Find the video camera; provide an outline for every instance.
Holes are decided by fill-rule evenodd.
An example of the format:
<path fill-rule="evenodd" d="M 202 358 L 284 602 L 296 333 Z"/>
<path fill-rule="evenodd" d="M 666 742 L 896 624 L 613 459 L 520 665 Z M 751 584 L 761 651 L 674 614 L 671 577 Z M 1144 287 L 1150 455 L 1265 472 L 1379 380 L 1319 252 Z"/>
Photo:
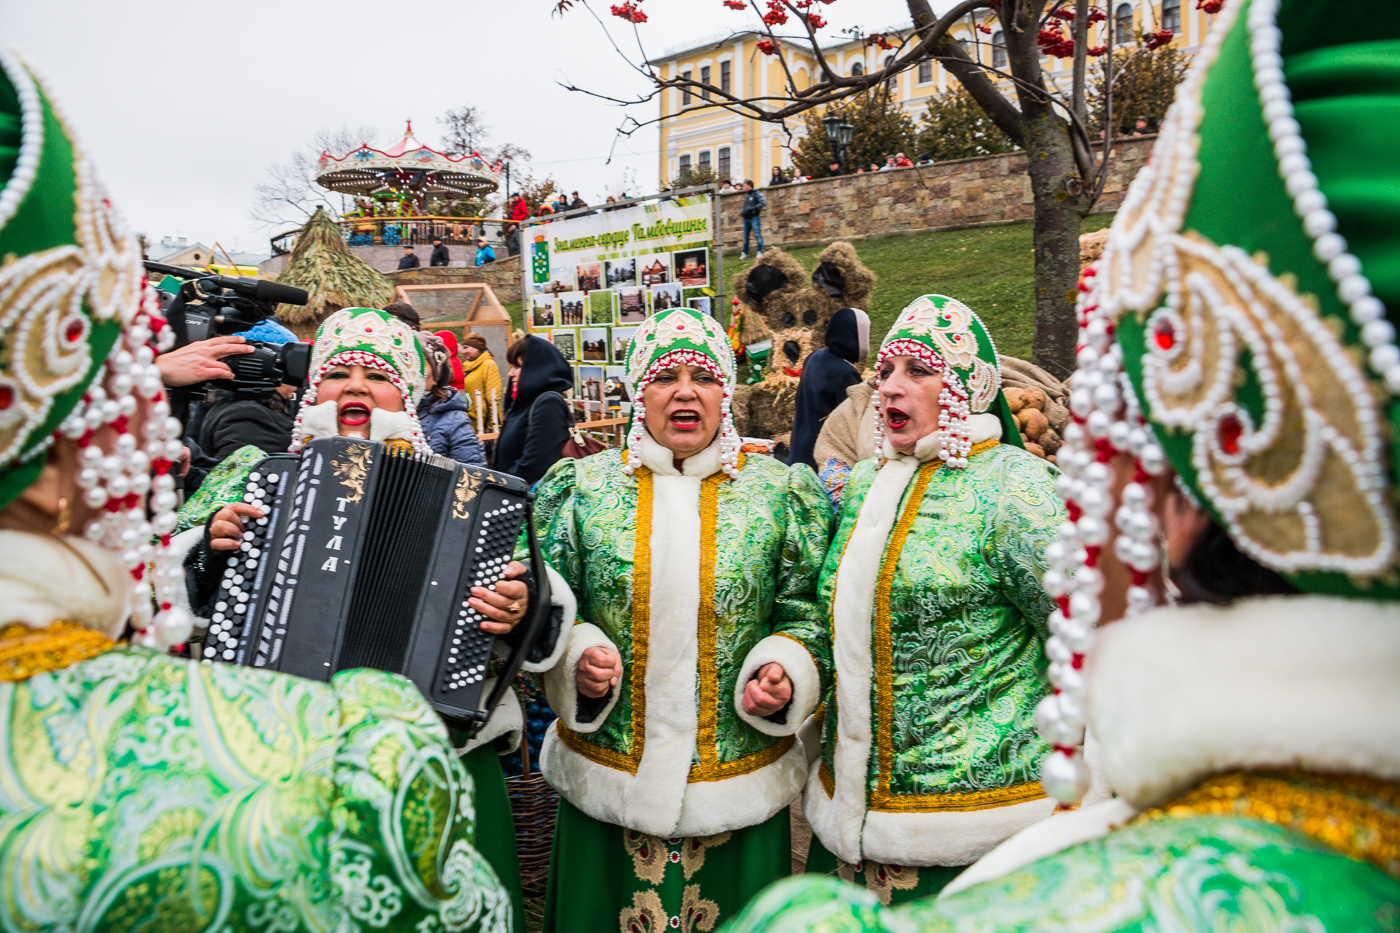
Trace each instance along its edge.
<path fill-rule="evenodd" d="M 261 279 L 203 273 L 188 268 L 147 261 L 143 263 L 148 272 L 166 276 L 159 286 L 163 312 L 176 337 L 176 348 L 213 337 L 241 333 L 274 316 L 277 303 L 305 305 L 309 299 L 305 290 Z M 260 341 L 247 341 L 255 352 L 228 356 L 223 360 L 233 372 L 233 379 L 211 380 L 203 385 L 229 389 L 238 399 L 261 399 L 269 397 L 283 384 L 299 385 L 305 382 L 309 371 L 311 346 L 297 341 L 279 345 Z M 172 278 L 184 279 L 172 290 L 168 284 Z"/>

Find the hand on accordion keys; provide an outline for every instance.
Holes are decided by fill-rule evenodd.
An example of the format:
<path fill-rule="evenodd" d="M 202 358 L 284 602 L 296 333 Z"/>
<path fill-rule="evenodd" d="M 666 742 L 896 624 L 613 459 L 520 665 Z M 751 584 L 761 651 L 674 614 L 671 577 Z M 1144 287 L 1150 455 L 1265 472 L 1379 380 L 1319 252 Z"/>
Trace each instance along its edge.
<path fill-rule="evenodd" d="M 496 582 L 492 588 L 472 587 L 469 602 L 476 611 L 494 621 L 482 622 L 480 629 L 492 635 L 501 636 L 508 635 L 527 613 L 529 606 L 529 594 L 527 585 L 517 578 L 526 574 L 526 567 L 517 560 L 506 565 L 504 578 Z M 250 503 L 235 502 L 220 509 L 208 524 L 209 547 L 217 551 L 235 551 L 246 537 L 251 537 L 253 533 L 246 528 L 244 519 L 257 520 L 264 518 L 266 510 Z"/>

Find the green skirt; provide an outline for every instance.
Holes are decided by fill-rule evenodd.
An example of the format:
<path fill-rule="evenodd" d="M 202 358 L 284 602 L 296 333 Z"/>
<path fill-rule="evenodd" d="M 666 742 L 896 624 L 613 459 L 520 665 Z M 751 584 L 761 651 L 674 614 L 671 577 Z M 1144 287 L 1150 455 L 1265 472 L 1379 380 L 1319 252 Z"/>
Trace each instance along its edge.
<path fill-rule="evenodd" d="M 864 887 L 879 898 L 887 906 L 938 895 L 944 887 L 965 870 L 967 866 L 942 866 L 920 867 L 889 865 L 868 860 L 856 865 L 842 861 L 823 846 L 817 836 L 813 834 L 807 862 L 806 872 L 830 875 Z"/>
<path fill-rule="evenodd" d="M 760 825 L 706 837 L 661 838 L 627 830 L 591 818 L 561 798 L 553 847 L 543 929 L 547 933 L 658 933 L 671 929 L 714 931 L 770 883 L 791 874 L 791 826 L 787 808 Z"/>
<path fill-rule="evenodd" d="M 512 933 L 525 933 L 524 905 L 515 829 L 503 771 L 497 751 L 488 743 L 467 753 L 462 760 L 475 785 L 476 847 L 493 869 L 512 899 Z M 460 741 L 462 736 L 453 736 Z"/>

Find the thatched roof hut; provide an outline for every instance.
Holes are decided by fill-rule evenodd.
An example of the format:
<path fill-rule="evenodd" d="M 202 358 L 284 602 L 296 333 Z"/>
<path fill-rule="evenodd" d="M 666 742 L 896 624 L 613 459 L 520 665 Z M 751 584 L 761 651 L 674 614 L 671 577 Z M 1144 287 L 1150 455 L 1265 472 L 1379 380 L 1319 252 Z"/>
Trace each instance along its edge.
<path fill-rule="evenodd" d="M 318 325 L 336 311 L 348 307 L 382 308 L 394 300 L 395 292 L 390 280 L 363 261 L 348 248 L 335 221 L 319 206 L 299 234 L 286 268 L 277 278 L 277 282 L 305 289 L 309 295 L 309 303 L 304 307 L 283 304 L 278 307 L 278 318 L 300 338 L 313 338 Z"/>

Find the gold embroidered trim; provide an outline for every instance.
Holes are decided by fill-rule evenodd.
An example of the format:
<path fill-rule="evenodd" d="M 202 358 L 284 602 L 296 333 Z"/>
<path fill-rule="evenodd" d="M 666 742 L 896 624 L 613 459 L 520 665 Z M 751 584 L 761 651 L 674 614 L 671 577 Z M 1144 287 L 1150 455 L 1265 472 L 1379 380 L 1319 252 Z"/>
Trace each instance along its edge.
<path fill-rule="evenodd" d="M 1185 818 L 1201 815 L 1219 815 L 1258 820 L 1298 832 L 1353 859 L 1366 861 L 1400 880 L 1400 783 L 1358 775 L 1334 775 L 1288 769 L 1276 771 L 1239 771 L 1211 777 L 1177 799 L 1139 815 L 1138 820 Z"/>
<path fill-rule="evenodd" d="M 767 748 L 734 761 L 717 763 L 710 769 L 703 769 L 701 765 L 692 765 L 687 781 L 694 783 L 727 779 L 749 773 L 773 763 L 785 755 L 795 744 L 795 736 L 785 736 Z"/>
<path fill-rule="evenodd" d="M 717 727 L 719 697 L 716 657 L 716 615 L 714 601 L 717 550 L 716 535 L 718 519 L 718 481 L 728 478 L 722 471 L 702 481 L 700 493 L 700 513 L 699 602 L 697 618 L 697 638 L 698 644 L 697 667 L 699 698 L 697 746 L 699 762 L 691 767 L 691 780 L 712 780 L 718 778 Z"/>
<path fill-rule="evenodd" d="M 653 479 L 651 470 L 640 466 L 635 475 L 637 480 L 637 501 L 635 522 L 632 594 L 632 668 L 630 683 L 632 705 L 632 740 L 630 754 L 630 771 L 634 774 L 644 752 L 646 707 L 645 684 L 648 658 L 651 567 L 650 536 L 652 529 L 653 495 Z"/>
<path fill-rule="evenodd" d="M 825 760 L 820 763 L 818 773 L 819 779 L 828 798 L 830 799 L 834 798 L 834 778 Z"/>
<path fill-rule="evenodd" d="M 602 747 L 591 742 L 571 730 L 561 721 L 557 721 L 558 735 L 565 745 L 582 756 L 598 764 L 631 774 L 636 774 L 639 760 L 627 754 Z"/>
<path fill-rule="evenodd" d="M 102 634 L 72 622 L 58 621 L 43 629 L 34 629 L 22 624 L 10 624 L 0 630 L 0 681 L 11 682 L 26 680 L 37 674 L 60 670 L 78 662 L 97 656 L 114 648 L 117 644 Z"/>
<path fill-rule="evenodd" d="M 1045 792 L 1039 780 L 1004 787 L 964 793 L 930 794 L 923 795 L 905 794 L 893 794 L 888 789 L 888 784 L 882 782 L 881 789 L 871 796 L 870 809 L 880 811 L 913 811 L 924 812 L 933 811 L 950 812 L 984 810 L 1045 798 Z"/>

